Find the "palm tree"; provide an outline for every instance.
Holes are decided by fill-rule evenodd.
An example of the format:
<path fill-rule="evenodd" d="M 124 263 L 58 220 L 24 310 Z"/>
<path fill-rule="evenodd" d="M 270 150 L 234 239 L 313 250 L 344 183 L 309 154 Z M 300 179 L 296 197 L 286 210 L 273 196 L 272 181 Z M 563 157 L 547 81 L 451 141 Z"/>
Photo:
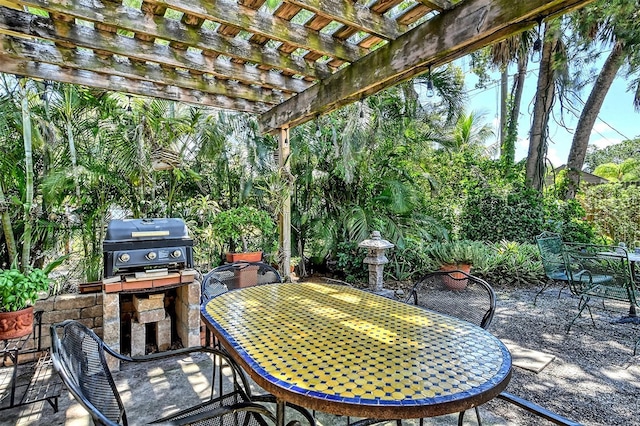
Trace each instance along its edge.
<path fill-rule="evenodd" d="M 558 20 L 545 24 L 536 94 L 535 95 L 532 123 L 529 138 L 529 149 L 526 164 L 525 178 L 528 185 L 538 191 L 542 191 L 544 180 L 544 168 L 547 148 L 548 124 L 555 98 L 556 88 L 556 81 L 564 50 L 564 45 L 561 39 Z"/>
<path fill-rule="evenodd" d="M 580 116 L 573 139 L 567 162 L 567 170 L 568 184 L 564 195 L 564 199 L 574 199 L 577 192 L 580 180 L 580 173 L 583 167 L 589 140 L 592 130 L 607 93 L 617 74 L 625 62 L 629 65 L 631 73 L 636 68 L 640 57 L 640 33 L 637 29 L 639 3 L 636 1 L 620 0 L 601 1 L 587 7 L 575 15 L 573 21 L 575 33 L 584 39 L 584 43 L 595 43 L 603 47 L 610 47 L 611 49 L 598 75 Z M 634 105 L 640 106 L 640 84 L 637 84 Z"/>
<path fill-rule="evenodd" d="M 483 122 L 484 114 L 476 111 L 472 111 L 468 114 L 464 112 L 460 113 L 454 126 L 447 130 L 445 134 L 440 138 L 435 141 L 447 150 L 453 152 L 460 152 L 478 149 L 487 153 L 484 144 L 490 137 L 494 135 L 493 131 L 487 123 Z"/>

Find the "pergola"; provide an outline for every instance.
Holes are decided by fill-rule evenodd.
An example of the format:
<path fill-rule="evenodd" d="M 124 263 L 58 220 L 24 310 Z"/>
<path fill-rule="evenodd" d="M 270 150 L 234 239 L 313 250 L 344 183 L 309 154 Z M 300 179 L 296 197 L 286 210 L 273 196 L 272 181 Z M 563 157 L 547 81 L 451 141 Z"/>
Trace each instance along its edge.
<path fill-rule="evenodd" d="M 532 26 L 544 19 L 566 13 L 594 0 L 277 0 L 271 9 L 265 0 L 113 0 L 0 0 L 0 72 L 251 113 L 257 116 L 262 132 L 279 134 L 279 156 L 282 168 L 289 153 L 289 128 L 303 123 L 391 86 Z M 290 226 L 289 205 L 286 201 L 280 225 L 284 272 L 289 270 L 290 248 Z"/>

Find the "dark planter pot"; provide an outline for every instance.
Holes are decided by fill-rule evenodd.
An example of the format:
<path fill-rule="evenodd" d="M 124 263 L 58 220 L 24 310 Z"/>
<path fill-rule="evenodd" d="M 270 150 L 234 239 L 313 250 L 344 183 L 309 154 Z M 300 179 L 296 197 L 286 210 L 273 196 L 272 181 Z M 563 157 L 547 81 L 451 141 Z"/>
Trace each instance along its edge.
<path fill-rule="evenodd" d="M 33 305 L 22 310 L 10 312 L 0 312 L 0 340 L 15 339 L 27 335 L 32 332 L 34 319 L 33 312 Z"/>
<path fill-rule="evenodd" d="M 450 276 L 443 276 L 443 282 L 448 289 L 453 290 L 463 290 L 466 288 L 468 281 L 465 276 L 457 272 L 449 273 Z M 471 264 L 451 264 L 449 265 L 442 265 L 440 270 L 448 272 L 457 270 L 462 271 L 469 275 L 471 267 Z"/>

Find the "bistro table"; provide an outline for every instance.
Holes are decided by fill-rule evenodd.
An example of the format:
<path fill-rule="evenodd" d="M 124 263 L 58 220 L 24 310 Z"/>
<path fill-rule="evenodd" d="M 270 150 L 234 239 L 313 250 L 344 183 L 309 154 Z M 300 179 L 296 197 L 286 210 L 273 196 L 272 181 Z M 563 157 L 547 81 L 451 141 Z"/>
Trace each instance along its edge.
<path fill-rule="evenodd" d="M 284 425 L 284 404 L 288 402 L 333 414 L 381 419 L 422 418 L 463 411 L 492 399 L 506 387 L 511 377 L 511 355 L 502 342 L 482 328 L 465 321 L 346 286 L 308 283 L 286 283 L 262 285 L 230 291 L 214 297 L 201 310 L 204 321 L 226 349 L 258 385 L 275 396 L 277 400 L 276 418 L 279 426 Z"/>

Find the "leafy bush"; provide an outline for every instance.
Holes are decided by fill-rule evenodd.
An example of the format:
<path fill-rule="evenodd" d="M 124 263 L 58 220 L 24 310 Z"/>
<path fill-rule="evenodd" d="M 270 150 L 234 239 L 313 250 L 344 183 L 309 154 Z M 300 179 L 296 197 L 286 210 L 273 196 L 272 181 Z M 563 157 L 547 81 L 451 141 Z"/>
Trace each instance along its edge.
<path fill-rule="evenodd" d="M 580 201 L 584 206 L 587 218 L 592 221 L 598 234 L 602 236 L 607 243 L 625 242 L 628 247 L 633 247 L 640 239 L 640 216 L 637 212 L 640 205 L 640 189 L 634 185 L 628 186 L 621 184 L 605 184 L 586 188 L 584 196 L 580 196 Z"/>
<path fill-rule="evenodd" d="M 349 283 L 362 282 L 368 282 L 368 267 L 362 262 L 366 256 L 366 250 L 358 248 L 358 243 L 350 241 L 337 243 L 336 254 L 336 267 L 343 275 L 343 279 Z"/>
<path fill-rule="evenodd" d="M 543 285 L 545 278 L 544 269 L 539 256 L 539 252 L 536 245 L 527 243 L 523 244 L 509 241 L 503 241 L 493 244 L 489 247 L 488 254 L 484 261 L 474 265 L 473 273 L 481 277 L 494 287 L 504 286 L 527 287 L 538 287 Z"/>
<path fill-rule="evenodd" d="M 228 242 L 230 251 L 240 250 L 244 251 L 271 251 L 276 243 L 276 225 L 267 212 L 247 206 L 244 206 L 223 211 L 216 215 L 211 224 L 211 228 L 216 236 L 223 244 Z"/>
<path fill-rule="evenodd" d="M 462 224 L 461 235 L 466 239 L 496 242 L 503 240 L 523 242 L 530 242 L 543 230 L 544 214 L 542 198 L 538 192 L 530 188 L 518 187 L 511 189 L 507 187 L 496 189 L 487 186 L 479 188 L 469 195 L 464 205 L 461 220 Z"/>
<path fill-rule="evenodd" d="M 414 280 L 433 269 L 433 262 L 428 256 L 428 251 L 426 248 L 430 243 L 422 239 L 409 236 L 405 238 L 404 248 L 396 247 L 386 253 L 389 260 L 389 264 L 385 266 L 385 279 L 400 281 Z"/>
<path fill-rule="evenodd" d="M 588 243 L 594 240 L 594 224 L 586 220 L 586 214 L 584 209 L 577 200 L 559 200 L 554 197 L 547 195 L 544 200 L 545 212 L 545 219 L 544 230 L 560 234 L 565 241 L 580 242 Z"/>
<path fill-rule="evenodd" d="M 0 312 L 14 312 L 25 308 L 33 304 L 38 298 L 38 292 L 49 290 L 49 285 L 48 272 L 38 268 L 33 269 L 26 273 L 14 268 L 4 270 L 0 270 Z"/>

